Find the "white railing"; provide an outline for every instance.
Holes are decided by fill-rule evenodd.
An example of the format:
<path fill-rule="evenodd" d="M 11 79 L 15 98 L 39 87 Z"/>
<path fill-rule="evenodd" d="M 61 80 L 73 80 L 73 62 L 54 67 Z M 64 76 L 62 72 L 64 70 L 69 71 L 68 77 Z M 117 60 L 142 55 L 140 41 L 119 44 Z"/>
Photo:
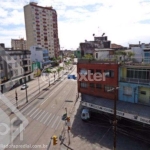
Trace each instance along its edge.
<path fill-rule="evenodd" d="M 149 84 L 150 86 L 150 79 L 145 79 L 131 78 L 121 78 L 120 81 L 131 82 L 132 83 L 145 84 Z"/>

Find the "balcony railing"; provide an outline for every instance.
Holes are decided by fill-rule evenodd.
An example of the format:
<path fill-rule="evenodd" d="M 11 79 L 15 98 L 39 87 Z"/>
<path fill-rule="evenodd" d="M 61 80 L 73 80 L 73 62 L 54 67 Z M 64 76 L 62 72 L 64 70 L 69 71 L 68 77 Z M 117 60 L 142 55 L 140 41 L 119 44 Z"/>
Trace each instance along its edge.
<path fill-rule="evenodd" d="M 135 83 L 142 84 L 146 84 L 150 85 L 150 79 L 144 79 L 130 78 L 120 78 L 120 81 L 125 82 Z"/>

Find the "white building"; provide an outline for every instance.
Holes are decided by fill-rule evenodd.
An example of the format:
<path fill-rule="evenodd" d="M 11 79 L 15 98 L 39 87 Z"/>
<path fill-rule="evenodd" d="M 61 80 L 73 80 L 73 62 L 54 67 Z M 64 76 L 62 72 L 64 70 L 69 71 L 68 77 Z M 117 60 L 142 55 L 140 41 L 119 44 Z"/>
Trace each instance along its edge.
<path fill-rule="evenodd" d="M 134 57 L 132 57 L 136 60 L 134 61 L 141 63 L 139 62 L 143 62 L 144 56 L 144 49 L 146 48 L 150 48 L 150 44 L 141 43 L 143 44 L 138 43 L 140 44 L 129 44 L 129 46 L 134 54 Z"/>
<path fill-rule="evenodd" d="M 30 48 L 31 54 L 31 58 L 32 62 L 40 62 L 40 66 L 42 70 L 43 68 L 51 66 L 49 58 L 49 54 L 48 50 L 39 46 L 31 46 Z"/>

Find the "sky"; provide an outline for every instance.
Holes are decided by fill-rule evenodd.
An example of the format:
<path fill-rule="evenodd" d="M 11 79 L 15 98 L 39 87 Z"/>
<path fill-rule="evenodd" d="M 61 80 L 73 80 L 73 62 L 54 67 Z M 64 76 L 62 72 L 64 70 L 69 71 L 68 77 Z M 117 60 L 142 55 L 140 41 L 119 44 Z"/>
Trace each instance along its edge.
<path fill-rule="evenodd" d="M 124 46 L 128 46 L 128 44 L 137 44 L 140 40 L 142 44 L 143 43 L 150 43 L 150 0 L 32 0 L 42 6 L 52 6 L 57 11 L 58 19 L 58 31 L 61 49 L 75 49 L 79 47 L 79 43 L 83 42 L 86 40 L 93 40 L 93 34 L 100 36 L 104 33 L 112 43 L 120 44 Z M 6 47 L 11 47 L 11 39 L 24 37 L 26 40 L 25 25 L 23 7 L 28 4 L 31 0 L 0 0 L 0 43 L 5 43 Z"/>

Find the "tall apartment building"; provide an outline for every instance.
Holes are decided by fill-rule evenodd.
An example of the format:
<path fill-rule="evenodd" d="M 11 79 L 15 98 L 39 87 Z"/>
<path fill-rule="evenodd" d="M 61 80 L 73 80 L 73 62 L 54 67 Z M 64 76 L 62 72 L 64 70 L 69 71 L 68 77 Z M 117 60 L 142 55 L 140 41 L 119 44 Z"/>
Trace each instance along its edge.
<path fill-rule="evenodd" d="M 32 2 L 25 6 L 24 7 L 25 22 L 27 41 L 27 46 L 28 50 L 31 46 L 38 45 L 39 45 L 49 50 L 49 56 L 52 57 L 57 57 L 59 53 L 60 46 L 59 45 L 58 33 L 57 18 L 57 12 L 51 7 L 42 7 L 37 5 L 37 3 L 33 2 Z"/>
<path fill-rule="evenodd" d="M 26 40 L 23 39 L 25 38 L 22 38 L 18 39 L 11 39 L 11 47 L 16 50 L 26 50 L 27 49 L 27 45 Z"/>

